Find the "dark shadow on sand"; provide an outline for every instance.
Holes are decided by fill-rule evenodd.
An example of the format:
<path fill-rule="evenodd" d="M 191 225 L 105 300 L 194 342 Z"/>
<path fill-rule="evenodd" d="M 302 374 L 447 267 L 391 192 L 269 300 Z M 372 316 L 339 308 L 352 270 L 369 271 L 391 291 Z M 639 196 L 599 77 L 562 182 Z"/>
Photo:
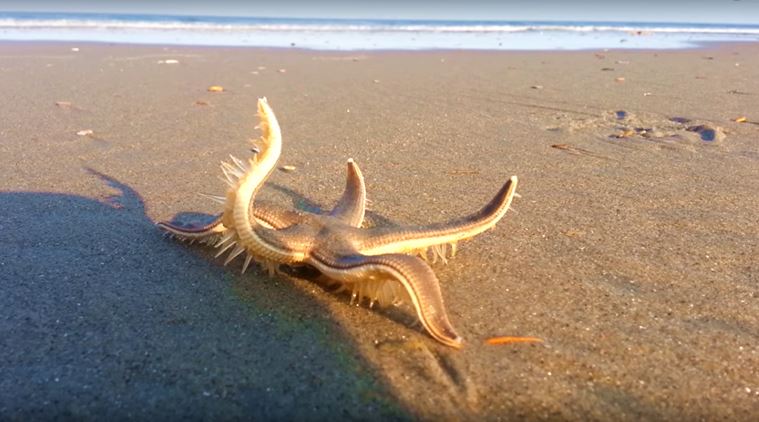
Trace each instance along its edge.
<path fill-rule="evenodd" d="M 351 346 L 351 340 L 329 317 L 329 313 L 295 286 L 252 272 L 242 276 L 203 255 L 211 255 L 200 248 L 188 248 L 164 238 L 145 214 L 144 205 L 138 193 L 108 176 L 91 172 L 121 193 L 102 202 L 80 196 L 50 193 L 0 192 L 0 371 L 0 419 L 90 419 L 129 418 L 146 420 L 309 419 L 407 419 L 383 383 L 374 379 L 369 368 Z"/>
<path fill-rule="evenodd" d="M 327 208 L 311 200 L 300 193 L 288 187 L 276 183 L 268 182 L 266 188 L 272 189 L 286 195 L 290 200 L 293 208 L 299 210 L 314 213 L 327 213 L 331 207 Z M 397 226 L 399 224 L 379 214 L 367 209 L 365 217 L 364 227 L 385 226 Z"/>
<path fill-rule="evenodd" d="M 320 272 L 314 268 L 309 266 L 292 267 L 280 266 L 281 276 L 286 276 L 298 279 L 307 280 L 325 291 L 336 294 L 337 299 L 352 304 L 351 297 L 348 292 L 340 292 L 339 286 L 322 276 Z M 321 205 L 293 189 L 276 183 L 267 182 L 265 188 L 275 190 L 285 195 L 291 203 L 290 208 L 311 213 L 324 214 L 328 213 L 330 208 Z M 416 327 L 426 335 L 416 315 L 411 308 L 405 309 L 393 306 L 372 306 L 371 310 L 378 313 L 391 320 L 402 325 Z M 218 216 L 194 212 L 179 212 L 172 218 L 171 223 L 181 226 L 198 227 L 211 222 Z M 389 227 L 398 226 L 399 224 L 377 213 L 367 210 L 364 221 L 364 227 L 372 227 L 376 226 Z M 239 272 L 241 259 L 237 259 L 237 263 L 231 263 L 228 268 L 234 272 Z M 214 260 L 213 249 L 206 250 L 208 260 Z M 365 301 L 360 304 L 368 305 Z M 219 258 L 215 261 L 223 260 Z"/>

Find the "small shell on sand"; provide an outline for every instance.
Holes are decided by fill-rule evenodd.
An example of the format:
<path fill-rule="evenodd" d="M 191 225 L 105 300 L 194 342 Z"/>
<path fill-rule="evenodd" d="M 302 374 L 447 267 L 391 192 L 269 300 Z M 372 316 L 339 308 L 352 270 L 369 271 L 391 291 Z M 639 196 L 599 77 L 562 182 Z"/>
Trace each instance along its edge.
<path fill-rule="evenodd" d="M 741 116 L 734 119 L 734 122 L 739 123 L 744 123 L 748 121 L 747 117 L 743 116 Z"/>
<path fill-rule="evenodd" d="M 79 136 L 88 136 L 93 135 L 94 131 L 90 129 L 85 129 L 87 130 L 81 130 L 76 133 Z"/>
<path fill-rule="evenodd" d="M 292 172 L 296 170 L 296 167 L 292 165 L 284 165 L 280 167 L 280 170 L 284 172 Z"/>
<path fill-rule="evenodd" d="M 207 89 L 208 92 L 223 92 L 224 90 L 225 89 L 221 86 L 217 85 L 211 85 L 213 86 L 209 86 Z"/>
<path fill-rule="evenodd" d="M 493 345 L 500 345 L 518 343 L 543 343 L 542 339 L 534 337 L 520 337 L 504 336 L 499 337 L 493 337 L 486 339 L 486 344 Z"/>
<path fill-rule="evenodd" d="M 626 129 L 614 136 L 619 139 L 623 138 L 627 138 L 635 135 L 636 133 L 636 131 L 632 129 Z"/>

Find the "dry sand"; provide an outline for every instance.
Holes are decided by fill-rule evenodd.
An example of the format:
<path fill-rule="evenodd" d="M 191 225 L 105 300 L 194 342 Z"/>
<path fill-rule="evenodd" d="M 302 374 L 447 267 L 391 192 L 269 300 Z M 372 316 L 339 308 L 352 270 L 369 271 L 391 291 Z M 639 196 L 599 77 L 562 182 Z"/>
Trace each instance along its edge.
<path fill-rule="evenodd" d="M 759 46 L 729 45 L 688 51 L 336 53 L 294 50 L 177 48 L 20 43 L 0 45 L 0 419 L 133 417 L 146 418 L 410 418 L 629 420 L 755 419 L 759 413 L 759 95 Z M 464 244 L 448 265 L 434 264 L 452 322 L 467 342 L 459 352 L 438 344 L 415 324 L 408 308 L 380 311 L 349 305 L 349 297 L 328 292 L 306 279 L 272 279 L 257 270 L 240 277 L 240 261 L 224 268 L 210 251 L 164 239 L 153 223 L 176 215 L 188 221 L 218 212 L 217 206 L 195 193 L 222 193 L 218 163 L 229 155 L 246 156 L 246 139 L 256 136 L 255 101 L 266 95 L 281 121 L 285 139 L 282 164 L 296 166 L 293 172 L 276 172 L 262 196 L 302 209 L 328 208 L 342 190 L 345 159 L 355 158 L 367 178 L 373 224 L 422 223 L 446 220 L 481 207 L 510 175 L 519 175 L 521 197 L 498 227 Z M 544 344 L 485 345 L 484 340 L 495 335 L 540 336 Z M 717 129 L 716 140 L 706 141 L 689 129 L 703 124 Z M 206 92 L 210 85 L 224 86 L 224 93 Z"/>

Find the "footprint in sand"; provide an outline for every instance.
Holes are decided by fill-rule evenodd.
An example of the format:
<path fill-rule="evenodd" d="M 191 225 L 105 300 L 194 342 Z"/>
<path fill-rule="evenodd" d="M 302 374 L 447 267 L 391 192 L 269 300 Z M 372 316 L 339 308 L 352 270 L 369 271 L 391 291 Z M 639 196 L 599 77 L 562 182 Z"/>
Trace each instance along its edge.
<path fill-rule="evenodd" d="M 719 142 L 723 141 L 726 137 L 725 133 L 721 128 L 707 124 L 702 124 L 704 125 L 690 126 L 686 130 L 697 133 L 703 141 L 710 142 Z"/>
<path fill-rule="evenodd" d="M 638 116 L 623 110 L 609 112 L 606 121 L 614 125 L 615 132 L 607 137 L 616 140 L 641 138 L 651 141 L 666 143 L 673 146 L 678 144 L 690 147 L 695 147 L 705 144 L 720 144 L 726 139 L 725 131 L 721 128 L 708 122 L 696 121 L 686 117 L 678 116 L 670 117 L 665 119 L 657 115 L 642 114 Z"/>
<path fill-rule="evenodd" d="M 553 124 L 548 125 L 543 129 L 550 132 L 571 133 L 603 133 L 608 130 L 608 134 L 604 139 L 611 140 L 615 142 L 625 142 L 630 146 L 643 148 L 647 145 L 656 145 L 660 148 L 671 149 L 684 149 L 693 151 L 705 145 L 721 145 L 726 138 L 725 130 L 710 122 L 702 121 L 681 116 L 668 117 L 657 114 L 644 112 L 632 112 L 622 109 L 605 111 L 597 116 L 579 117 L 564 113 L 556 115 Z M 551 147 L 582 155 L 593 155 L 567 144 L 556 144 Z M 643 140 L 650 142 L 635 142 Z"/>

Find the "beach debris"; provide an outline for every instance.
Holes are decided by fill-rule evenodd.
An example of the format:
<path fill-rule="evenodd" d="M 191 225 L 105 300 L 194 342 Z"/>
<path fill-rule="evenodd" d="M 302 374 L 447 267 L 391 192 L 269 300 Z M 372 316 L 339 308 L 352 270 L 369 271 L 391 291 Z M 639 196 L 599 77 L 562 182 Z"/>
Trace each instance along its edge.
<path fill-rule="evenodd" d="M 668 135 L 665 134 L 665 133 L 658 129 L 654 127 L 652 128 L 643 130 L 642 132 L 639 132 L 643 137 L 648 138 L 662 138 Z"/>
<path fill-rule="evenodd" d="M 374 79 L 373 82 L 374 83 L 376 84 L 380 83 L 380 80 L 378 79 Z"/>
<path fill-rule="evenodd" d="M 582 148 L 577 147 L 567 144 L 554 144 L 550 147 L 557 149 L 562 150 L 574 155 L 584 155 L 593 157 L 601 159 L 617 161 L 613 159 L 593 152 Z"/>
<path fill-rule="evenodd" d="M 480 170 L 468 169 L 455 169 L 447 172 L 447 174 L 456 176 L 457 175 L 475 175 L 480 174 Z"/>
<path fill-rule="evenodd" d="M 502 345 L 520 343 L 545 343 L 542 339 L 535 337 L 529 337 L 507 336 L 500 336 L 496 337 L 491 337 L 486 339 L 485 343 L 489 345 Z"/>
<path fill-rule="evenodd" d="M 743 116 L 741 116 L 734 119 L 734 122 L 739 123 L 744 123 L 748 122 L 748 121 L 747 117 Z"/>
<path fill-rule="evenodd" d="M 614 71 L 615 69 L 611 67 L 605 67 L 601 68 L 601 71 Z"/>
<path fill-rule="evenodd" d="M 280 68 L 279 70 L 278 68 L 278 73 L 285 73 L 288 71 L 284 68 Z"/>
<path fill-rule="evenodd" d="M 724 132 L 721 128 L 707 124 L 703 124 L 701 125 L 691 126 L 686 129 L 687 131 L 698 133 L 703 141 L 712 142 L 720 142 L 726 138 L 726 136 Z"/>
<path fill-rule="evenodd" d="M 90 129 L 84 129 L 86 130 L 81 130 L 76 133 L 79 136 L 90 136 L 94 134 L 94 131 Z"/>
<path fill-rule="evenodd" d="M 75 108 L 72 102 L 68 101 L 56 101 L 55 104 L 58 107 L 66 109 Z"/>
<path fill-rule="evenodd" d="M 279 169 L 284 172 L 292 172 L 296 170 L 296 167 L 292 165 L 284 165 L 279 168 Z"/>
<path fill-rule="evenodd" d="M 616 82 L 620 83 L 625 81 L 625 78 L 623 77 L 616 77 L 615 80 Z"/>
<path fill-rule="evenodd" d="M 643 94 L 644 98 L 645 96 L 649 96 L 654 95 L 650 92 L 644 92 Z"/>
<path fill-rule="evenodd" d="M 542 85 L 535 85 L 531 86 L 532 89 L 541 90 L 544 88 Z"/>
<path fill-rule="evenodd" d="M 623 120 L 628 117 L 628 113 L 626 111 L 622 110 L 617 110 L 619 111 L 615 111 L 615 115 L 618 120 Z"/>
<path fill-rule="evenodd" d="M 225 90 L 222 86 L 216 85 L 211 85 L 213 86 L 209 86 L 207 89 L 208 92 L 222 92 Z"/>
<path fill-rule="evenodd" d="M 73 52 L 78 52 L 81 50 L 77 47 L 72 47 L 70 50 Z"/>
<path fill-rule="evenodd" d="M 685 124 L 689 123 L 693 120 L 683 117 L 679 117 L 675 116 L 677 117 L 671 117 L 669 120 L 676 123 Z"/>
<path fill-rule="evenodd" d="M 616 60 L 615 62 L 616 64 L 620 64 L 625 65 L 630 64 L 630 61 L 626 60 Z"/>
<path fill-rule="evenodd" d="M 178 64 L 179 62 L 178 60 L 174 59 L 168 59 L 164 60 L 160 60 L 156 63 L 161 64 Z"/>
<path fill-rule="evenodd" d="M 585 232 L 581 230 L 572 228 L 562 233 L 566 236 L 571 238 L 584 236 Z"/>
<path fill-rule="evenodd" d="M 635 130 L 631 129 L 626 129 L 615 135 L 613 136 L 618 139 L 627 138 L 633 136 L 637 133 Z"/>

